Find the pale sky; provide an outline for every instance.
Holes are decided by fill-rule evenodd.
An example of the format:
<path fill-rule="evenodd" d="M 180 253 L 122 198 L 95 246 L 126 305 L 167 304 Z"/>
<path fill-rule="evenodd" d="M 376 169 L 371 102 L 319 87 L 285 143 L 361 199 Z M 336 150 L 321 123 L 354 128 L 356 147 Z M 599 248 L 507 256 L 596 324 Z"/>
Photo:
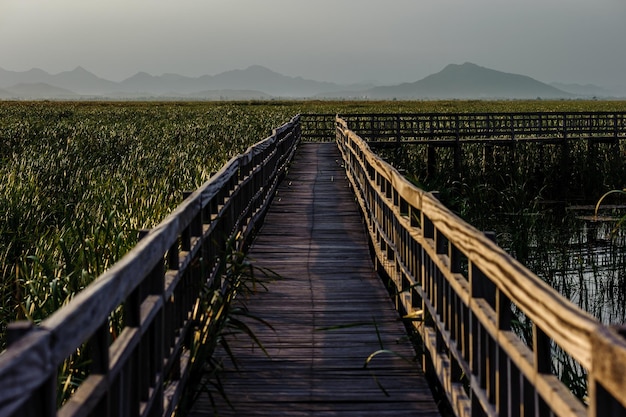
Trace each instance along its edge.
<path fill-rule="evenodd" d="M 286 75 L 343 83 L 373 80 L 388 84 L 416 81 L 440 70 L 448 64 L 470 62 L 497 70 L 527 75 L 544 82 L 592 83 L 602 86 L 626 85 L 626 0 L 234 0 L 0 0 L 0 68 L 21 72 L 36 67 L 54 74 L 81 66 L 101 77 L 119 82 L 141 70 L 157 76 L 167 72 L 196 77 L 259 64 Z"/>

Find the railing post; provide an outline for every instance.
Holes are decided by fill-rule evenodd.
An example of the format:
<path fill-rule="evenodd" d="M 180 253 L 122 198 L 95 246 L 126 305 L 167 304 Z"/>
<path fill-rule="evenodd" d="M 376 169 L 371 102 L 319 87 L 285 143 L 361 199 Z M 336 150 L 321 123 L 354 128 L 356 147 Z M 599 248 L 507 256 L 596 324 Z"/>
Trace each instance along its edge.
<path fill-rule="evenodd" d="M 424 238 L 429 239 L 433 239 L 434 241 L 435 235 L 434 226 L 431 220 L 421 211 L 421 217 L 422 231 Z M 433 191 L 430 193 L 432 197 L 438 200 L 439 198 L 439 191 Z"/>
<path fill-rule="evenodd" d="M 516 135 L 515 122 L 514 114 L 511 114 L 510 117 L 510 125 L 511 135 L 511 139 L 515 139 Z"/>
<path fill-rule="evenodd" d="M 519 385 L 514 384 L 512 380 L 512 373 L 510 367 L 509 358 L 498 344 L 495 348 L 496 359 L 495 368 L 496 372 L 495 377 L 495 401 L 496 409 L 500 415 L 506 414 L 510 408 L 513 396 L 512 392 L 517 389 L 519 392 Z M 495 300 L 496 322 L 498 331 L 507 331 L 511 330 L 511 323 L 512 315 L 510 299 L 498 288 L 496 288 Z M 495 234 L 489 234 L 490 238 L 495 242 Z"/>
<path fill-rule="evenodd" d="M 427 146 L 427 174 L 429 178 L 434 176 L 436 174 L 437 168 L 436 154 L 436 150 L 435 146 L 431 143 L 430 142 Z"/>
<path fill-rule="evenodd" d="M 24 404 L 19 412 L 20 417 L 56 417 L 57 413 L 56 399 L 57 395 L 57 376 L 55 371 L 39 388 L 32 393 L 30 399 Z M 7 346 L 11 346 L 30 332 L 42 331 L 35 327 L 32 322 L 26 321 L 19 321 L 17 322 L 9 323 L 6 330 Z"/>
<path fill-rule="evenodd" d="M 470 310 L 470 365 L 472 372 L 476 377 L 480 387 L 474 387 L 473 390 L 485 390 L 487 397 L 490 401 L 494 400 L 497 394 L 495 387 L 496 377 L 496 365 L 495 344 L 490 338 L 488 334 L 483 328 L 477 317 Z M 471 265 L 469 277 L 470 291 L 471 299 L 483 299 L 493 307 L 495 307 L 495 286 L 485 275 L 485 274 L 473 265 Z M 474 394 L 472 394 L 472 403 L 473 413 L 480 405 Z M 496 236 L 494 232 L 483 232 L 490 240 L 495 242 Z"/>
<path fill-rule="evenodd" d="M 395 166 L 399 168 L 402 154 L 402 146 L 401 141 L 402 143 L 401 122 L 401 116 L 396 114 L 395 123 L 396 146 L 395 155 Z"/>
<path fill-rule="evenodd" d="M 189 233 L 191 237 L 198 237 L 202 236 L 203 230 L 202 226 L 203 222 L 203 211 L 199 209 L 198 215 L 194 217 L 189 227 Z M 183 199 L 186 199 L 194 193 L 190 191 L 185 191 L 183 194 Z"/>
<path fill-rule="evenodd" d="M 559 180 L 562 182 L 559 187 L 564 197 L 568 194 L 570 179 L 571 164 L 570 163 L 570 148 L 569 139 L 566 135 L 563 139 L 561 147 L 560 164 L 560 171 Z"/>
<path fill-rule="evenodd" d="M 511 379 L 509 359 L 502 348 L 498 345 L 496 348 L 496 362 L 495 397 L 496 409 L 500 415 L 504 415 L 509 408 L 511 401 L 513 387 L 511 387 Z M 498 331 L 511 331 L 511 321 L 512 315 L 510 299 L 498 288 L 496 292 L 496 323 Z"/>
<path fill-rule="evenodd" d="M 599 328 L 592 336 L 592 368 L 588 375 L 589 411 L 589 417 L 614 417 L 626 415 L 626 401 L 623 395 L 623 388 L 626 384 L 626 364 L 624 359 L 626 355 L 626 326 L 615 326 L 610 328 Z"/>
<path fill-rule="evenodd" d="M 108 320 L 105 320 L 100 326 L 94 335 L 89 339 L 88 343 L 90 363 L 90 375 L 107 375 L 109 370 L 109 341 L 110 337 Z M 118 414 L 113 407 L 117 406 L 118 410 L 128 404 L 117 403 L 111 397 L 117 394 L 110 388 L 100 401 L 98 405 L 93 412 L 94 416 L 111 417 Z M 109 382 L 111 388 L 113 384 Z"/>
<path fill-rule="evenodd" d="M 453 151 L 454 155 L 453 154 L 454 164 L 454 172 L 459 178 L 461 175 L 461 150 L 460 135 L 460 131 L 458 127 L 459 125 L 459 116 L 457 113 L 455 116 L 455 123 L 457 127 L 455 137 L 455 143 Z"/>
<path fill-rule="evenodd" d="M 537 326 L 533 323 L 533 350 L 535 371 L 539 374 L 552 374 L 551 363 L 552 363 L 551 346 L 550 338 Z M 537 395 L 535 390 L 534 407 L 534 414 L 540 416 L 549 415 L 549 409 L 545 401 Z"/>
<path fill-rule="evenodd" d="M 496 297 L 496 286 L 489 280 L 485 276 L 483 272 L 472 266 L 470 277 L 471 294 L 473 298 L 483 298 L 488 302 L 491 307 L 495 309 L 496 305 L 495 301 Z M 496 241 L 496 234 L 492 231 L 485 231 L 484 234 L 488 239 L 495 243 Z"/>
<path fill-rule="evenodd" d="M 487 175 L 493 171 L 494 159 L 494 148 L 493 144 L 489 143 L 483 143 L 483 154 L 482 171 L 483 175 Z"/>

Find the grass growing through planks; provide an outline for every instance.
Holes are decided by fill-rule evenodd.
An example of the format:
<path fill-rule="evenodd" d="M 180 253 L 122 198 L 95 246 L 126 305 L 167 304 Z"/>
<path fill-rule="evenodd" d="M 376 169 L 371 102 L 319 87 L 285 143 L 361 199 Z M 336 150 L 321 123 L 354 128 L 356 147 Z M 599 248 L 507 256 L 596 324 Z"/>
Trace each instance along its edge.
<path fill-rule="evenodd" d="M 379 344 L 379 349 L 370 354 L 366 359 L 363 366 L 364 369 L 368 369 L 368 368 L 375 358 L 381 355 L 388 355 L 396 357 L 400 359 L 409 363 L 415 364 L 417 360 L 417 355 L 411 358 L 401 354 L 394 350 L 385 347 L 379 331 L 378 326 L 374 318 L 373 323 Z M 376 375 L 375 371 L 369 368 L 372 376 L 377 385 L 384 394 L 385 396 L 389 397 L 390 395 Z"/>
<path fill-rule="evenodd" d="M 384 343 L 377 323 L 375 317 L 372 317 L 372 321 L 357 322 L 316 328 L 315 331 L 334 331 L 351 328 L 364 326 L 368 327 L 373 326 L 375 331 L 378 344 L 378 349 L 374 351 L 364 359 L 363 368 L 364 370 L 368 370 L 377 386 L 386 397 L 391 396 L 377 376 L 375 371 L 371 366 L 377 357 L 385 355 L 396 357 L 411 364 L 416 364 L 419 355 L 417 352 L 413 357 L 409 357 L 400 353 L 393 349 L 387 348 Z M 414 332 L 410 331 L 413 329 L 406 329 L 409 330 L 409 337 L 415 349 L 417 347 Z M 403 319 L 408 319 L 412 321 L 418 320 L 414 317 L 405 316 Z"/>
<path fill-rule="evenodd" d="M 219 395 L 232 407 L 231 403 L 222 383 L 221 374 L 224 368 L 224 358 L 214 357 L 215 350 L 220 346 L 232 366 L 239 370 L 237 358 L 230 348 L 229 339 L 241 335 L 247 337 L 267 355 L 268 354 L 262 343 L 248 324 L 251 320 L 273 329 L 270 323 L 250 313 L 245 303 L 249 296 L 261 290 L 266 290 L 265 283 L 269 280 L 280 279 L 279 275 L 268 269 L 254 266 L 243 251 L 238 249 L 237 239 L 232 239 L 227 243 L 227 247 L 220 259 L 215 282 L 207 284 L 203 287 L 194 309 L 193 319 L 196 324 L 191 343 L 191 372 L 186 394 L 177 414 L 183 416 L 202 395 L 206 395 L 217 413 L 214 395 Z"/>

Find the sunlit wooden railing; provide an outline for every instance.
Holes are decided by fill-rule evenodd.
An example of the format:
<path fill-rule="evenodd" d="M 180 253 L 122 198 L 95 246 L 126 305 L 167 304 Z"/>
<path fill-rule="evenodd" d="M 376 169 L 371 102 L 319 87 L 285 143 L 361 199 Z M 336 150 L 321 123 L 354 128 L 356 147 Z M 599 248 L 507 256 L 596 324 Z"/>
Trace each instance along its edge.
<path fill-rule="evenodd" d="M 367 144 L 351 130 L 345 120 L 338 118 L 336 122 L 336 138 L 344 160 L 346 171 L 362 209 L 375 253 L 377 265 L 395 286 L 397 306 L 420 334 L 427 353 L 424 368 L 437 376 L 455 413 L 462 416 L 495 415 L 623 415 L 626 409 L 626 343 L 618 329 L 605 327 L 571 303 L 495 244 L 491 238 L 463 221 L 439 202 L 435 195 L 416 188 L 393 168 L 372 152 Z M 586 402 L 575 397 L 553 372 L 553 354 L 558 347 L 588 371 L 589 394 Z M 522 316 L 531 323 L 529 344 L 512 329 L 514 319 Z"/>
<path fill-rule="evenodd" d="M 241 236 L 243 246 L 260 222 L 300 138 L 299 115 L 273 132 L 271 136 L 251 147 L 243 154 L 233 158 L 201 188 L 187 196 L 183 203 L 159 225 L 146 233 L 137 246 L 64 307 L 37 326 L 26 323 L 13 323 L 8 330 L 9 347 L 0 356 L 0 416 L 167 416 L 172 414 L 180 398 L 189 373 L 189 334 L 192 330 L 191 314 L 201 287 L 205 285 L 224 290 L 227 284 L 217 273 L 221 255 L 226 249 L 226 243 L 236 235 Z M 69 399 L 57 411 L 57 368 L 79 349 L 89 349 L 90 373 Z M 124 328 L 112 341 L 108 319 L 121 311 L 123 315 Z"/>

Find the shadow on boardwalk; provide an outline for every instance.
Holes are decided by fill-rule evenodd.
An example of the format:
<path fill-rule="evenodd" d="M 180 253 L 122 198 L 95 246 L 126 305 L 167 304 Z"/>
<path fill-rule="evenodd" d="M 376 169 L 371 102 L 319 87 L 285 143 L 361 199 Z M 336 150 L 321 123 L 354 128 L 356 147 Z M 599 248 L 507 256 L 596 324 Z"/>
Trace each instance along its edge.
<path fill-rule="evenodd" d="M 272 269 L 283 278 L 269 283 L 268 291 L 256 294 L 247 302 L 251 313 L 268 321 L 275 330 L 254 323 L 250 325 L 269 353 L 269 358 L 245 335 L 229 341 L 240 368 L 238 372 L 226 359 L 226 369 L 222 377 L 226 393 L 234 408 L 230 408 L 218 394 L 214 394 L 219 415 L 260 416 L 333 416 L 438 415 L 438 410 L 419 365 L 390 354 L 379 354 L 365 370 L 364 364 L 369 355 L 384 347 L 410 359 L 416 355 L 383 284 L 373 268 L 362 221 L 341 165 L 341 157 L 334 143 L 301 144 L 287 177 L 280 187 L 263 226 L 250 251 L 250 257 L 257 266 Z M 195 417 L 215 415 L 208 397 L 202 396 L 189 415 Z"/>

